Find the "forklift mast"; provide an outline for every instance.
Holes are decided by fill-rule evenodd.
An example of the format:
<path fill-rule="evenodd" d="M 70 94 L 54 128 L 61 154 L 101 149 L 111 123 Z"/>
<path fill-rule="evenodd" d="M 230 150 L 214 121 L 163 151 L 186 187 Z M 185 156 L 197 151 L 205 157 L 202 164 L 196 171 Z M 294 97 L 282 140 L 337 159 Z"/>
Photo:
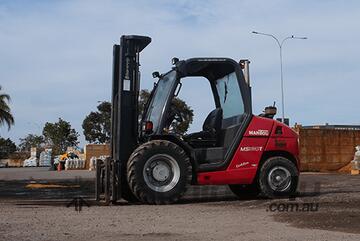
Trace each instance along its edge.
<path fill-rule="evenodd" d="M 114 45 L 113 50 L 113 81 L 112 90 L 111 143 L 111 158 L 116 161 L 127 160 L 134 149 L 136 147 L 138 135 L 138 97 L 140 85 L 139 58 L 140 52 L 151 42 L 151 38 L 144 36 L 139 36 L 132 35 L 128 36 L 121 36 L 120 45 Z"/>
<path fill-rule="evenodd" d="M 121 173 L 126 167 L 126 162 L 137 145 L 138 137 L 138 98 L 140 85 L 139 58 L 140 52 L 151 42 L 151 38 L 144 36 L 129 35 L 127 36 L 122 36 L 120 40 L 120 45 L 115 44 L 113 47 L 113 60 L 112 93 L 111 133 L 111 158 L 114 163 L 114 179 L 117 175 L 121 179 L 126 178 L 126 175 L 121 175 Z M 118 194 L 114 196 L 121 196 L 121 192 L 120 188 L 122 180 L 117 180 L 113 180 L 113 189 L 112 191 Z"/>

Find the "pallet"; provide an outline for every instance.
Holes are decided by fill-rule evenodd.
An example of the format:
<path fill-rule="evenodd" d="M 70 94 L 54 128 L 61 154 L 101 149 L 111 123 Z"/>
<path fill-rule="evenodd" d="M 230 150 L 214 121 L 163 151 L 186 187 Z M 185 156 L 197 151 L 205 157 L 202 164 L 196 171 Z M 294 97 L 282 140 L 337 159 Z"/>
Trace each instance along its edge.
<path fill-rule="evenodd" d="M 360 170 L 356 170 L 352 169 L 351 171 L 351 175 L 359 175 L 360 174 Z"/>

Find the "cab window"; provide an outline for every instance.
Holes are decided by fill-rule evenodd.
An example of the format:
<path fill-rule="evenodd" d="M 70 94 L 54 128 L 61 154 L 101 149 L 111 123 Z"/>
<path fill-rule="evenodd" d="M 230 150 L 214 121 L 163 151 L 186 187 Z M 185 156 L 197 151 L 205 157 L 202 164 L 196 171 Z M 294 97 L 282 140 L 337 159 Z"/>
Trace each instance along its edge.
<path fill-rule="evenodd" d="M 216 80 L 216 86 L 218 93 L 221 106 L 223 110 L 223 119 L 230 118 L 236 116 L 242 115 L 244 112 L 244 105 L 241 94 L 240 89 L 235 71 L 221 78 Z"/>

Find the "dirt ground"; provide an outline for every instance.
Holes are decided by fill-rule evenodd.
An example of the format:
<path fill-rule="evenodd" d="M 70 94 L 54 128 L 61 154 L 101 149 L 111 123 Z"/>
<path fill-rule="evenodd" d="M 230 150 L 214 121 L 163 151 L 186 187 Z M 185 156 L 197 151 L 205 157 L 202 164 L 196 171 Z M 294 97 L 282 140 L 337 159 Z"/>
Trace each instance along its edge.
<path fill-rule="evenodd" d="M 355 176 L 336 174 L 302 173 L 301 178 L 300 195 L 293 199 L 268 200 L 259 198 L 252 200 L 237 200 L 225 186 L 192 187 L 179 204 L 160 206 L 119 204 L 114 206 L 98 206 L 92 200 L 94 193 L 94 173 L 86 171 L 50 172 L 43 168 L 1 168 L 0 173 L 0 240 L 160 240 L 360 240 L 360 175 Z M 67 207 L 75 197 L 83 197 L 85 202 L 80 211 L 75 211 L 74 206 Z"/>

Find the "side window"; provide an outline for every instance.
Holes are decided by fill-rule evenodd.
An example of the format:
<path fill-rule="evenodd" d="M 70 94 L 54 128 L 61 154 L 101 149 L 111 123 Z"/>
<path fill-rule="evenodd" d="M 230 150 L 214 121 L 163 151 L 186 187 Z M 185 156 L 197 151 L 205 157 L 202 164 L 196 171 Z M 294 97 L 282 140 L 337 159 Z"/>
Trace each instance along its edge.
<path fill-rule="evenodd" d="M 179 93 L 178 97 L 186 102 L 191 108 L 194 111 L 193 122 L 191 123 L 187 133 L 191 133 L 201 131 L 204 121 L 209 113 L 216 108 L 215 103 L 210 84 L 209 85 L 209 80 L 204 77 L 187 77 L 182 79 L 181 78 L 182 87 Z"/>
<path fill-rule="evenodd" d="M 218 93 L 220 99 L 220 103 L 223 110 L 223 119 L 241 115 L 244 113 L 244 106 L 240 90 L 235 72 L 233 72 L 217 80 L 216 81 L 216 85 Z"/>

